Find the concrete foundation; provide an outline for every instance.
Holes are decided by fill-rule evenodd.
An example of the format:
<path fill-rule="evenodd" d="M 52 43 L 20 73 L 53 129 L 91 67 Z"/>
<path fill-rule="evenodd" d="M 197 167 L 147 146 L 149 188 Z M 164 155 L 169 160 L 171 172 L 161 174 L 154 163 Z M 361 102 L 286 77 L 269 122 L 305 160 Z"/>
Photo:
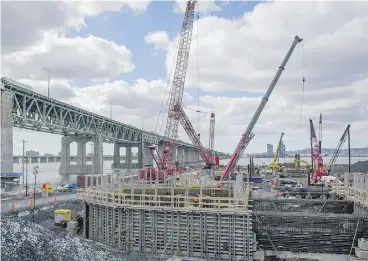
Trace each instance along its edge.
<path fill-rule="evenodd" d="M 13 139 L 12 116 L 12 110 L 13 104 L 12 95 L 9 91 L 0 90 L 0 127 L 1 135 L 0 140 L 1 144 L 0 149 L 0 173 L 9 173 L 13 172 Z"/>
<path fill-rule="evenodd" d="M 248 206 L 248 198 L 243 195 L 235 197 L 225 189 L 204 188 L 201 184 L 197 187 L 190 187 L 190 179 L 186 180 L 182 179 L 179 183 L 172 181 L 159 184 L 157 180 L 153 181 L 139 180 L 130 180 L 128 176 L 117 174 L 107 174 L 103 175 L 87 175 L 85 181 L 85 189 L 78 192 L 78 198 L 84 202 L 85 208 L 85 237 L 121 250 L 164 255 L 222 260 L 238 260 L 251 261 L 255 250 L 254 237 L 252 230 L 252 213 Z"/>

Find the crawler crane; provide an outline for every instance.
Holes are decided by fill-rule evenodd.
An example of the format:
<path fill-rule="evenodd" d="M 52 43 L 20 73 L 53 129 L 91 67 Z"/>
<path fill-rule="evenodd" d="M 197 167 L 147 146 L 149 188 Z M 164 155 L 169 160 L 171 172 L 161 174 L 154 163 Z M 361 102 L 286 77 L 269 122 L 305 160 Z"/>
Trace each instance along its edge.
<path fill-rule="evenodd" d="M 197 1 L 188 1 L 181 32 L 177 57 L 177 61 L 174 76 L 173 85 L 169 101 L 168 115 L 167 120 L 165 134 L 165 138 L 163 146 L 163 152 L 160 156 L 155 145 L 150 146 L 149 148 L 155 161 L 161 178 L 164 176 L 162 172 L 166 171 L 167 175 L 171 175 L 175 171 L 173 164 L 174 156 L 176 149 L 175 143 L 178 133 L 179 121 L 184 129 L 207 166 L 214 164 L 215 159 L 211 154 L 211 149 L 205 149 L 202 144 L 182 106 L 182 101 L 184 90 L 185 78 L 187 70 L 192 34 L 195 7 Z"/>
<path fill-rule="evenodd" d="M 242 156 L 250 141 L 254 136 L 252 132 L 254 127 L 258 120 L 269 98 L 281 75 L 284 70 L 287 63 L 297 44 L 301 42 L 303 39 L 297 36 L 295 36 L 294 40 L 289 50 L 279 68 L 276 74 L 271 83 L 254 115 L 249 124 L 245 132 L 242 136 L 224 171 L 216 187 L 220 189 L 222 181 L 231 176 L 239 160 Z"/>
<path fill-rule="evenodd" d="M 173 157 L 176 149 L 175 142 L 177 138 L 178 132 L 179 119 L 177 113 L 181 106 L 183 97 L 185 80 L 187 69 L 190 50 L 194 19 L 195 7 L 197 1 L 188 1 L 187 4 L 184 19 L 181 30 L 181 33 L 177 55 L 175 72 L 174 73 L 173 84 L 169 101 L 168 114 L 165 132 L 165 138 L 163 146 L 163 152 L 160 156 L 156 147 L 152 145 L 149 148 L 159 171 L 166 171 L 168 175 L 172 174 L 174 170 L 173 163 Z"/>
<path fill-rule="evenodd" d="M 322 176 L 328 176 L 328 172 L 324 169 L 323 160 L 321 152 L 322 136 L 322 114 L 320 114 L 319 129 L 319 142 L 317 139 L 315 130 L 312 119 L 310 119 L 311 147 L 312 166 L 313 176 L 313 180 L 315 183 L 319 182 Z"/>

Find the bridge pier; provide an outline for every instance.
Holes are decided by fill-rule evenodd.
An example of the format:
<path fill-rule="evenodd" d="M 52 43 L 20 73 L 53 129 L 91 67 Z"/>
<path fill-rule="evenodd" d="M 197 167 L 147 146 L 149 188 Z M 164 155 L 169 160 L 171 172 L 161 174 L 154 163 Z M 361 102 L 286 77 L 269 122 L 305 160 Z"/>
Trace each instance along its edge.
<path fill-rule="evenodd" d="M 112 166 L 112 169 L 136 169 L 143 168 L 144 154 L 143 150 L 145 149 L 144 146 L 144 142 L 142 145 L 134 143 L 115 143 L 114 146 L 114 154 Z M 133 163 L 132 158 L 132 149 L 137 147 L 138 149 L 138 161 L 137 163 Z M 120 150 L 121 147 L 124 147 L 126 152 L 125 153 L 125 162 L 121 162 L 120 159 L 121 159 Z"/>
<path fill-rule="evenodd" d="M 13 119 L 12 115 L 13 101 L 13 97 L 12 93 L 1 89 L 0 92 L 0 128 L 1 135 L 0 158 L 0 173 L 12 173 L 13 171 Z"/>
<path fill-rule="evenodd" d="M 103 174 L 103 141 L 100 136 L 96 136 L 92 138 L 86 137 L 62 137 L 61 144 L 61 163 L 59 169 L 59 174 L 64 175 L 79 174 L 77 175 L 92 174 Z M 94 149 L 93 154 L 92 165 L 87 165 L 86 158 L 86 143 L 91 141 L 94 143 Z M 70 145 L 73 141 L 77 143 L 77 165 L 71 165 L 70 149 Z"/>
<path fill-rule="evenodd" d="M 179 163 L 179 165 L 183 165 L 185 164 L 185 160 L 184 156 L 185 148 L 183 147 L 178 147 L 177 150 L 177 160 Z"/>

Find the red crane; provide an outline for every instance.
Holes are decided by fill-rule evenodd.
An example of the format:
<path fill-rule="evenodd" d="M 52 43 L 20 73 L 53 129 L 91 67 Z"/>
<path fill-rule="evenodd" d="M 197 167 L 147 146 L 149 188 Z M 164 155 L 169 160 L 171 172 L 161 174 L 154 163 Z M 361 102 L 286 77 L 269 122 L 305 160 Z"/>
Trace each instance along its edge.
<path fill-rule="evenodd" d="M 280 66 L 267 91 L 249 124 L 245 132 L 242 136 L 239 142 L 222 175 L 219 182 L 216 187 L 220 189 L 222 181 L 232 174 L 239 160 L 242 156 L 250 141 L 254 136 L 252 131 L 262 112 L 266 104 L 269 99 L 271 94 L 279 79 L 287 63 L 297 44 L 301 42 L 304 39 L 295 36 L 294 40 L 288 52 Z"/>
<path fill-rule="evenodd" d="M 317 139 L 315 130 L 312 119 L 310 119 L 310 123 L 311 143 L 311 149 L 312 165 L 312 169 L 314 168 L 313 174 L 313 178 L 314 182 L 316 182 L 320 181 L 321 177 L 324 176 L 328 176 L 328 171 L 325 170 L 323 164 L 323 160 L 321 152 L 322 134 L 322 114 L 320 114 L 319 129 L 319 142 Z"/>
<path fill-rule="evenodd" d="M 181 124 L 184 129 L 198 152 L 203 160 L 206 164 L 209 167 L 214 164 L 215 164 L 214 159 L 214 157 L 212 157 L 213 146 L 214 142 L 214 137 L 211 138 L 211 128 L 212 127 L 214 136 L 214 113 L 211 114 L 211 122 L 212 126 L 210 127 L 210 146 L 212 146 L 212 148 L 207 149 L 203 147 L 199 136 L 195 131 L 191 123 L 182 106 L 178 105 L 174 105 L 174 109 Z M 211 144 L 211 139 L 212 141 L 212 145 Z"/>
<path fill-rule="evenodd" d="M 173 81 L 173 86 L 172 88 L 169 102 L 168 113 L 165 132 L 165 137 L 162 156 L 159 155 L 155 146 L 150 146 L 150 150 L 159 170 L 166 170 L 169 175 L 173 172 L 173 157 L 176 149 L 175 142 L 177 138 L 179 121 L 176 108 L 181 107 L 183 97 L 185 80 L 187 69 L 190 50 L 194 18 L 195 7 L 197 1 L 188 1 L 187 4 L 184 19 L 181 30 L 181 33 L 177 55 L 176 66 Z"/>

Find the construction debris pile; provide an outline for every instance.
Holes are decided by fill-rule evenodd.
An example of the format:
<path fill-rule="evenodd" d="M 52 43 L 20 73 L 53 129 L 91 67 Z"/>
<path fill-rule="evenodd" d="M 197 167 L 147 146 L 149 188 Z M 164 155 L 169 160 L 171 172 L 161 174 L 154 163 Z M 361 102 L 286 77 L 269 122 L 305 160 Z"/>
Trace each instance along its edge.
<path fill-rule="evenodd" d="M 35 217 L 35 223 L 32 222 L 32 212 L 28 210 L 12 214 L 2 215 L 1 226 L 1 260 L 12 261 L 32 261 L 36 260 L 53 261 L 85 261 L 89 260 L 100 261 L 136 261 L 148 258 L 133 254 L 118 252 L 100 244 L 83 239 L 83 237 L 73 237 L 68 235 L 65 231 L 54 226 L 53 221 L 54 219 L 53 210 L 58 207 L 66 207 L 71 208 L 76 212 L 81 212 L 83 205 L 76 201 L 70 203 L 54 204 L 36 210 Z M 151 258 L 147 260 L 156 260 Z"/>

